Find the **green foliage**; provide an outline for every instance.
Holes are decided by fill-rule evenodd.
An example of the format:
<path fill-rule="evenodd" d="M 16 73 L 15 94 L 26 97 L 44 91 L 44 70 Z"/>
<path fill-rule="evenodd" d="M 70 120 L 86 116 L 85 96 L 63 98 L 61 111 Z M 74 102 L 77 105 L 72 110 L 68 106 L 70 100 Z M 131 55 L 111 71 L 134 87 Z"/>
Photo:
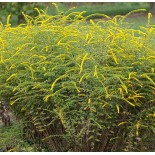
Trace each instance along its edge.
<path fill-rule="evenodd" d="M 11 126 L 7 127 L 1 127 L 0 130 L 0 138 L 1 136 L 0 145 L 0 149 L 4 151 L 2 152 L 33 152 L 38 151 L 38 147 L 36 145 L 32 144 L 31 145 L 29 141 L 29 143 L 22 138 L 22 132 L 23 134 L 22 128 L 23 128 L 21 123 L 17 122 L 14 122 Z"/>
<path fill-rule="evenodd" d="M 155 78 L 155 57 L 154 46 L 155 42 L 154 38 L 155 34 L 154 29 L 149 23 L 146 27 L 140 27 L 140 30 L 131 29 L 128 23 L 122 22 L 127 16 L 118 16 L 111 18 L 105 15 L 101 15 L 107 17 L 107 21 L 101 20 L 95 22 L 92 20 L 87 21 L 88 17 L 83 17 L 83 12 L 76 12 L 68 14 L 62 14 L 54 3 L 58 11 L 58 15 L 49 15 L 44 11 L 35 9 L 39 15 L 33 18 L 25 14 L 24 16 L 27 23 L 13 28 L 10 25 L 8 16 L 6 26 L 1 25 L 0 30 L 0 68 L 1 72 L 0 79 L 0 96 L 5 100 L 10 100 L 10 104 L 17 115 L 25 122 L 24 131 L 27 138 L 45 143 L 50 151 L 122 151 L 124 145 L 129 144 L 129 140 L 133 139 L 137 137 L 143 139 L 143 135 L 148 132 L 154 132 L 154 120 Z"/>
<path fill-rule="evenodd" d="M 22 12 L 24 12 L 29 15 L 34 17 L 35 16 L 37 15 L 35 11 L 34 10 L 35 7 L 40 7 L 38 8 L 42 9 L 46 7 L 40 3 L 36 3 L 32 2 L 33 3 L 19 2 L 12 2 L 4 3 L 6 2 L 1 2 L 0 5 L 0 20 L 2 23 L 6 23 L 6 18 L 8 15 L 12 15 L 11 21 L 10 21 L 13 26 L 15 26 L 24 21 L 24 16 L 23 18 Z"/>
<path fill-rule="evenodd" d="M 47 13 L 51 15 L 56 15 L 57 13 L 56 9 L 54 9 L 52 3 L 45 3 L 43 2 L 39 3 L 33 2 L 29 3 L 25 2 L 10 2 L 6 3 L 2 2 L 0 4 L 0 20 L 2 23 L 6 23 L 6 16 L 10 15 L 12 16 L 11 19 L 10 24 L 11 22 L 12 26 L 16 26 L 19 24 L 24 22 L 24 18 L 22 14 L 22 12 L 24 12 L 28 15 L 32 17 L 36 16 L 37 15 L 35 10 L 33 9 L 36 8 L 43 9 L 44 11 L 47 7 Z M 112 15 L 116 15 L 121 14 L 119 15 L 124 15 L 130 11 L 142 8 L 147 10 L 148 12 L 149 8 L 149 3 L 144 3 L 140 2 L 130 3 L 116 2 L 118 3 L 105 3 L 101 4 L 87 3 L 80 3 L 78 7 L 75 6 L 79 3 L 75 3 L 71 4 L 76 7 L 75 8 L 69 11 L 68 13 L 75 12 L 79 12 L 86 11 L 86 13 L 82 15 L 85 16 L 87 16 L 96 13 L 101 14 Z M 59 2 L 57 3 L 56 3 L 61 13 L 68 11 L 70 8 L 69 4 L 67 3 Z M 101 16 L 96 16 L 98 15 L 91 17 L 93 18 L 101 18 Z"/>
<path fill-rule="evenodd" d="M 2 150 L 6 150 L 7 147 L 12 147 L 15 145 L 17 145 L 21 139 L 20 139 L 21 137 L 20 128 L 19 124 L 14 124 L 11 128 L 7 127 L 3 128 L 5 127 L 1 127 L 0 130 L 0 135 L 1 139 L 0 143 L 0 147 Z M 8 145 L 9 143 L 9 146 Z"/>

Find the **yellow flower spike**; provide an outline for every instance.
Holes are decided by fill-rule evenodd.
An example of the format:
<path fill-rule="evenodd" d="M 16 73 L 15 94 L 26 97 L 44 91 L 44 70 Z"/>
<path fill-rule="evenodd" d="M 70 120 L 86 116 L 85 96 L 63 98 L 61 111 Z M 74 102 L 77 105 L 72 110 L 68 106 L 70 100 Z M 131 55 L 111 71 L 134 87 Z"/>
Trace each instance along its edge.
<path fill-rule="evenodd" d="M 115 17 L 114 16 L 113 20 L 116 25 L 117 23 L 117 18 Z"/>
<path fill-rule="evenodd" d="M 140 76 L 142 76 L 145 77 L 155 85 L 154 79 L 153 81 L 147 74 L 144 74 Z"/>
<path fill-rule="evenodd" d="M 113 51 L 111 50 L 112 57 L 116 64 L 119 64 L 117 60 L 117 58 Z"/>
<path fill-rule="evenodd" d="M 93 37 L 91 33 L 90 35 L 90 39 L 89 37 L 88 44 L 89 44 Z"/>
<path fill-rule="evenodd" d="M 35 46 L 31 48 L 30 51 L 31 51 L 36 48 Z"/>
<path fill-rule="evenodd" d="M 75 82 L 72 82 L 75 87 L 75 89 L 76 89 L 79 94 L 80 92 L 80 91 Z"/>
<path fill-rule="evenodd" d="M 151 68 L 151 72 L 154 73 L 155 71 L 155 69 L 153 68 Z"/>
<path fill-rule="evenodd" d="M 108 90 L 106 86 L 105 88 L 105 92 L 106 96 L 104 97 L 109 98 L 110 97 L 110 93 L 109 95 Z"/>
<path fill-rule="evenodd" d="M 149 30 L 150 34 L 151 33 L 155 30 L 154 29 L 152 26 Z"/>
<path fill-rule="evenodd" d="M 104 80 L 106 80 L 105 76 L 102 74 L 100 74 Z"/>
<path fill-rule="evenodd" d="M 87 110 L 88 106 L 87 106 L 83 109 L 86 110 Z"/>
<path fill-rule="evenodd" d="M 150 20 L 152 16 L 152 14 L 150 13 L 148 13 L 148 25 L 150 25 Z"/>
<path fill-rule="evenodd" d="M 16 74 L 12 74 L 8 79 L 5 80 L 8 81 L 12 78 L 16 76 Z"/>
<path fill-rule="evenodd" d="M 93 20 L 91 19 L 90 18 L 90 22 L 94 27 L 95 25 L 95 24 Z"/>
<path fill-rule="evenodd" d="M 120 126 L 127 123 L 128 122 L 122 122 L 117 125 Z"/>
<path fill-rule="evenodd" d="M 89 105 L 91 103 L 91 99 L 89 97 L 88 101 Z"/>
<path fill-rule="evenodd" d="M 127 94 L 128 92 L 128 90 L 125 84 L 121 83 L 123 84 L 121 85 L 123 89 L 124 89 Z"/>
<path fill-rule="evenodd" d="M 94 71 L 94 77 L 98 78 L 97 68 L 97 64 L 94 68 L 95 68 Z"/>
<path fill-rule="evenodd" d="M 155 112 L 152 114 L 148 114 L 148 117 L 155 117 Z"/>
<path fill-rule="evenodd" d="M 59 14 L 60 11 L 57 4 L 54 2 L 52 2 L 52 4 L 56 9 Z"/>
<path fill-rule="evenodd" d="M 0 40 L 0 49 L 4 49 L 4 41 L 1 37 Z"/>
<path fill-rule="evenodd" d="M 88 40 L 89 36 L 89 34 L 86 34 L 86 42 Z"/>
<path fill-rule="evenodd" d="M 122 88 L 118 88 L 119 91 L 123 98 L 124 98 L 124 96 Z"/>
<path fill-rule="evenodd" d="M 136 136 L 139 136 L 139 131 L 140 125 L 139 121 L 136 125 Z"/>
<path fill-rule="evenodd" d="M 79 81 L 79 83 L 81 83 L 85 75 L 86 74 L 82 75 L 82 76 Z"/>
<path fill-rule="evenodd" d="M 120 114 L 120 109 L 118 104 L 116 106 L 118 114 L 119 112 Z"/>
<path fill-rule="evenodd" d="M 10 22 L 11 15 L 8 15 L 6 23 L 6 27 L 9 28 L 10 28 L 11 25 Z"/>
<path fill-rule="evenodd" d="M 107 103 L 106 103 L 101 107 L 103 108 L 107 105 L 109 104 Z"/>
<path fill-rule="evenodd" d="M 9 69 L 12 69 L 16 67 L 14 64 L 12 65 L 11 66 Z"/>
<path fill-rule="evenodd" d="M 25 107 L 21 108 L 20 112 L 21 111 L 22 112 L 26 111 L 26 108 Z"/>
<path fill-rule="evenodd" d="M 14 92 L 17 90 L 17 87 L 16 87 L 11 91 Z"/>
<path fill-rule="evenodd" d="M 48 50 L 49 46 L 46 46 L 45 49 L 46 53 Z"/>
<path fill-rule="evenodd" d="M 61 76 L 55 79 L 55 80 L 52 84 L 50 90 L 54 91 L 53 90 L 53 89 L 57 81 L 67 76 L 66 74 L 65 74 Z"/>
<path fill-rule="evenodd" d="M 131 75 L 135 75 L 137 73 L 135 72 L 130 72 L 129 75 L 128 79 L 131 79 Z"/>
<path fill-rule="evenodd" d="M 92 112 L 96 112 L 96 108 L 94 107 L 92 107 L 91 110 Z"/>
<path fill-rule="evenodd" d="M 82 60 L 80 67 L 80 71 L 79 73 L 80 75 L 83 70 L 83 66 L 84 62 L 86 59 L 88 55 L 88 53 L 86 53 Z"/>
<path fill-rule="evenodd" d="M 38 8 L 34 8 L 34 10 L 36 10 L 38 12 L 39 16 L 41 15 L 40 10 Z"/>
<path fill-rule="evenodd" d="M 47 68 L 43 67 L 43 70 L 46 71 L 46 69 Z"/>

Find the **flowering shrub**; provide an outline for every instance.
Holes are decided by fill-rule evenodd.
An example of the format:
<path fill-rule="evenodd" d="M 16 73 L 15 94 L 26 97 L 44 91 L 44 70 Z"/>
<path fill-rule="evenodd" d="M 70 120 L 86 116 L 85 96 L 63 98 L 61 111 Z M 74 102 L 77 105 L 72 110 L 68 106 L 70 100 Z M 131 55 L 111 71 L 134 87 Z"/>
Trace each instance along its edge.
<path fill-rule="evenodd" d="M 145 135 L 155 131 L 154 125 L 155 79 L 155 38 L 155 32 L 153 27 L 148 23 L 147 27 L 142 27 L 138 30 L 130 29 L 129 24 L 123 22 L 126 16 L 116 16 L 113 18 L 103 15 L 108 20 L 100 20 L 96 22 L 83 17 L 83 12 L 74 12 L 67 15 L 60 14 L 53 16 L 49 15 L 37 9 L 38 16 L 34 18 L 24 14 L 27 25 L 22 24 L 16 27 L 11 27 L 9 21 L 10 15 L 7 19 L 7 25 L 0 25 L 0 68 L 1 72 L 0 79 L 0 97 L 9 102 L 14 111 L 25 123 L 24 133 L 27 138 L 33 138 L 48 145 L 51 151 L 120 151 L 130 149 L 123 147 L 137 138 L 144 141 Z M 150 13 L 148 20 L 150 20 Z"/>

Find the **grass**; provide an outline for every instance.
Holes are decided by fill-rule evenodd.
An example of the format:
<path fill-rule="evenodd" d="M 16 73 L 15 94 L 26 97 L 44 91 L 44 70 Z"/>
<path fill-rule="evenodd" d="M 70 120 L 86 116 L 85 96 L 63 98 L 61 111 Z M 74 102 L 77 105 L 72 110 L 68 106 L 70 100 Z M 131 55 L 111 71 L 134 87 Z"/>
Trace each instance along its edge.
<path fill-rule="evenodd" d="M 130 18 L 125 19 L 125 21 L 131 24 L 132 28 L 137 29 L 139 29 L 139 26 L 146 26 L 148 22 L 147 18 L 147 14 L 142 14 L 144 15 L 141 15 L 137 16 L 139 15 L 132 17 L 128 17 Z M 153 15 L 151 19 L 151 25 L 155 25 L 155 17 L 154 19 L 155 15 Z"/>
<path fill-rule="evenodd" d="M 91 3 L 86 4 L 79 7 L 73 10 L 76 11 L 85 11 L 88 12 L 84 15 L 87 16 L 91 14 L 98 13 L 102 13 L 108 15 L 123 15 L 133 10 L 140 9 L 142 8 L 148 10 L 149 8 L 149 4 L 145 3 L 126 3 L 119 2 L 115 3 L 109 3 L 101 5 L 100 3 L 100 5 L 96 4 L 97 5 L 91 5 Z"/>

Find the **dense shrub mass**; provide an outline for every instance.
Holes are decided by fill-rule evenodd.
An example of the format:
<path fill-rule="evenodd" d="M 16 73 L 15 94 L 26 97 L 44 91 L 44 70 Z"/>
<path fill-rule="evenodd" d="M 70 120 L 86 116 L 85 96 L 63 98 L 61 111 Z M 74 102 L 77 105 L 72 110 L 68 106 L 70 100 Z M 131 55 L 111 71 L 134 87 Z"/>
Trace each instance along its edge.
<path fill-rule="evenodd" d="M 130 29 L 129 24 L 123 22 L 125 16 L 116 16 L 113 18 L 104 15 L 108 20 L 100 20 L 96 22 L 83 17 L 83 12 L 75 12 L 68 15 L 59 14 L 54 16 L 49 15 L 42 11 L 37 10 L 39 15 L 34 18 L 24 14 L 27 25 L 22 24 L 16 27 L 11 27 L 8 16 L 7 25 L 0 25 L 0 95 L 2 99 L 9 102 L 18 118 L 24 120 L 24 136 L 29 139 L 33 139 L 47 145 L 50 151 L 140 151 L 137 149 L 146 150 L 141 144 L 155 132 L 154 124 L 155 98 L 155 33 L 154 28 L 149 25 L 142 27 L 138 30 Z M 148 20 L 150 20 L 150 13 Z"/>

